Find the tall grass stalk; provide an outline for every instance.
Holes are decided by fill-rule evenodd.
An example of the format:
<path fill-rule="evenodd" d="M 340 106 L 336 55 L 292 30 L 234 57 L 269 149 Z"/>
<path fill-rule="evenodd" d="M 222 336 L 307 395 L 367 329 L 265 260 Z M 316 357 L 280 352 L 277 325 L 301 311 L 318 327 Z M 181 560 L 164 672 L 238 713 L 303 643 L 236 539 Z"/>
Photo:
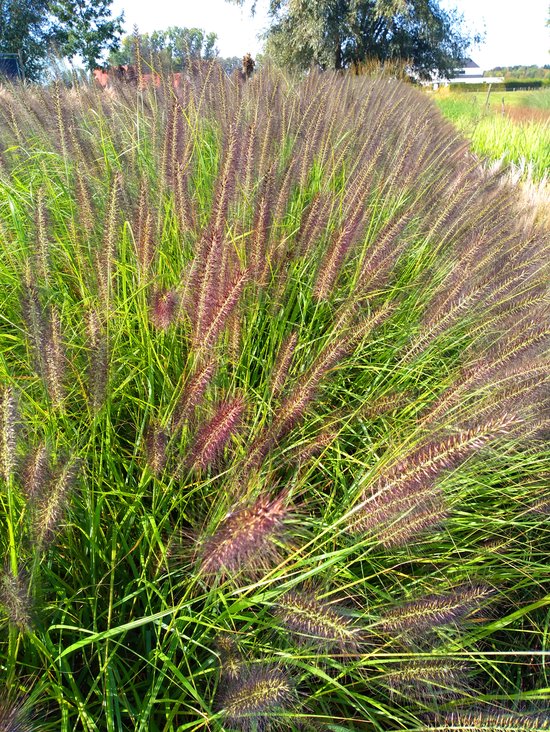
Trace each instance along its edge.
<path fill-rule="evenodd" d="M 473 160 L 464 141 L 423 94 L 394 79 L 312 72 L 300 81 L 268 69 L 244 83 L 205 63 L 175 81 L 166 75 L 150 85 L 140 69 L 138 85 L 2 88 L 0 111 L 0 381 L 0 546 L 4 561 L 0 585 L 0 676 L 10 691 L 0 709 L 5 728 L 95 732 L 304 729 L 353 730 L 547 729 L 548 575 L 547 326 L 548 230 L 526 223 L 512 190 Z"/>

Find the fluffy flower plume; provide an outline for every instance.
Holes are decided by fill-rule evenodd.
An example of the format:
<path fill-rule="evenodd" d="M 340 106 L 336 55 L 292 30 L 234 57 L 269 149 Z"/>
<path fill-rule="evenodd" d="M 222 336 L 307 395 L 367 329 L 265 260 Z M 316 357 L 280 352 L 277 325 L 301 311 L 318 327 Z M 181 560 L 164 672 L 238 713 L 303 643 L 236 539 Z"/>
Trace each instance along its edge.
<path fill-rule="evenodd" d="M 300 639 L 314 643 L 328 650 L 335 650 L 342 654 L 355 653 L 362 637 L 362 631 L 346 613 L 344 609 L 332 603 L 320 600 L 312 593 L 294 591 L 285 594 L 277 601 L 276 614 L 282 624 Z"/>
<path fill-rule="evenodd" d="M 283 532 L 285 518 L 288 516 L 287 497 L 284 493 L 273 499 L 263 495 L 250 505 L 228 514 L 221 522 L 212 535 L 205 540 L 200 553 L 200 562 L 201 572 L 206 575 L 232 575 L 243 569 L 255 571 L 277 561 L 280 553 L 275 541 Z"/>
<path fill-rule="evenodd" d="M 382 632 L 391 634 L 400 633 L 416 635 L 433 629 L 438 626 L 457 622 L 470 615 L 476 611 L 482 603 L 490 597 L 491 592 L 487 587 L 479 586 L 464 586 L 444 595 L 430 595 L 395 607 L 385 613 L 376 625 L 377 629 Z"/>
<path fill-rule="evenodd" d="M 0 391 L 0 473 L 4 481 L 8 482 L 14 470 L 16 462 L 17 428 L 19 422 L 16 398 L 13 389 L 5 385 Z"/>
<path fill-rule="evenodd" d="M 179 300 L 178 295 L 175 290 L 155 290 L 152 295 L 149 316 L 152 324 L 159 330 L 167 330 L 175 321 L 177 317 Z"/>
<path fill-rule="evenodd" d="M 90 308 L 86 314 L 86 327 L 89 353 L 88 360 L 88 385 L 89 399 L 93 410 L 98 411 L 103 405 L 107 396 L 107 392 L 109 376 L 109 344 L 106 324 L 104 319 L 95 308 Z"/>
<path fill-rule="evenodd" d="M 58 467 L 52 479 L 40 499 L 36 504 L 34 534 L 37 545 L 41 547 L 52 542 L 60 527 L 60 523 L 71 492 L 73 488 L 80 469 L 80 461 L 75 458 L 69 458 Z"/>
<path fill-rule="evenodd" d="M 550 719 L 547 715 L 535 713 L 531 715 L 518 713 L 511 713 L 503 711 L 498 711 L 491 713 L 480 711 L 467 712 L 458 711 L 442 714 L 432 725 L 422 728 L 422 732 L 460 732 L 542 732 L 550 729 Z"/>
<path fill-rule="evenodd" d="M 22 631 L 27 631 L 31 629 L 32 625 L 32 602 L 31 602 L 28 578 L 25 572 L 21 568 L 15 576 L 10 569 L 6 569 L 0 579 L 0 603 L 4 606 L 10 622 Z"/>
<path fill-rule="evenodd" d="M 458 698 L 466 693 L 467 689 L 466 678 L 466 667 L 462 664 L 451 660 L 439 659 L 429 659 L 425 661 L 415 661 L 398 663 L 392 666 L 389 672 L 377 680 L 389 689 L 392 694 L 403 696 L 413 701 L 418 700 L 422 701 L 432 699 L 436 699 L 442 702 L 449 699 Z"/>
<path fill-rule="evenodd" d="M 24 701 L 15 699 L 7 695 L 5 691 L 0 698 L 0 729 L 3 732 L 32 732 L 36 727 L 32 722 Z"/>
<path fill-rule="evenodd" d="M 374 482 L 363 496 L 364 505 L 353 518 L 349 527 L 351 531 L 371 534 L 386 547 L 402 545 L 416 534 L 440 525 L 447 515 L 446 503 L 436 484 L 436 480 L 443 472 L 456 468 L 470 455 L 480 450 L 489 442 L 499 436 L 508 433 L 517 423 L 517 418 L 505 416 L 496 420 L 474 425 L 445 439 L 426 444 L 411 452 L 406 459 L 400 461 Z"/>
<path fill-rule="evenodd" d="M 25 461 L 22 477 L 22 486 L 27 500 L 33 502 L 40 498 L 51 476 L 50 474 L 49 455 L 45 444 L 43 444 L 29 453 Z"/>
<path fill-rule="evenodd" d="M 239 650 L 236 642 L 231 636 L 224 634 L 217 638 L 216 644 L 220 659 L 220 667 L 222 678 L 234 681 L 245 671 L 245 662 L 242 655 Z"/>
<path fill-rule="evenodd" d="M 273 369 L 272 384 L 272 393 L 276 396 L 280 393 L 288 377 L 288 374 L 293 358 L 298 339 L 298 334 L 294 331 L 284 340 L 279 351 L 276 362 Z"/>
<path fill-rule="evenodd" d="M 245 402 L 241 396 L 237 396 L 218 405 L 213 417 L 199 428 L 190 452 L 187 462 L 191 468 L 203 470 L 214 463 L 222 454 L 225 446 L 237 430 L 245 410 Z"/>
<path fill-rule="evenodd" d="M 152 424 L 147 430 L 145 437 L 145 447 L 147 464 L 152 473 L 158 477 L 162 474 L 165 468 L 168 458 L 167 447 L 168 449 L 169 436 L 168 432 L 157 424 Z"/>
<path fill-rule="evenodd" d="M 280 667 L 269 665 L 262 666 L 254 665 L 237 677 L 221 695 L 218 702 L 226 727 L 244 732 L 253 732 L 257 730 L 267 730 L 281 722 L 277 718 L 291 710 L 294 693 L 292 684 L 286 673 Z"/>
<path fill-rule="evenodd" d="M 207 389 L 217 369 L 217 364 L 216 360 L 211 359 L 194 371 L 185 384 L 183 392 L 175 408 L 173 418 L 174 428 L 177 429 L 182 426 L 183 422 L 193 416 L 195 408 L 200 404 Z"/>

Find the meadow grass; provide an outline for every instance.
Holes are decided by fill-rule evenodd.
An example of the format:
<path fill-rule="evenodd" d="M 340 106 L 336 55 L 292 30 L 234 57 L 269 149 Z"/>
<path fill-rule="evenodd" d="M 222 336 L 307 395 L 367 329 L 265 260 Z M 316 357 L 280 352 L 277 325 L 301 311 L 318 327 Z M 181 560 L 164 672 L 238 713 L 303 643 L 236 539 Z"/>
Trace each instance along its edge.
<path fill-rule="evenodd" d="M 548 110 L 548 90 L 529 92 L 511 92 L 504 95 L 491 95 L 476 93 L 434 95 L 434 99 L 443 114 L 455 124 L 459 130 L 468 136 L 472 143 L 472 149 L 483 158 L 522 168 L 527 176 L 534 181 L 547 180 L 550 167 L 550 118 L 532 119 L 521 119 L 521 110 Z"/>
<path fill-rule="evenodd" d="M 122 731 L 317 729 L 342 730 L 548 730 L 548 523 L 547 378 L 547 231 L 527 225 L 510 189 L 481 169 L 462 140 L 423 94 L 395 80 L 312 73 L 300 81 L 267 69 L 246 83 L 230 80 L 216 64 L 200 66 L 175 88 L 167 76 L 157 86 L 14 88 L 0 91 L 1 380 L 0 447 L 3 573 L 1 579 L 0 666 L 5 693 L 0 703 L 3 730 Z"/>

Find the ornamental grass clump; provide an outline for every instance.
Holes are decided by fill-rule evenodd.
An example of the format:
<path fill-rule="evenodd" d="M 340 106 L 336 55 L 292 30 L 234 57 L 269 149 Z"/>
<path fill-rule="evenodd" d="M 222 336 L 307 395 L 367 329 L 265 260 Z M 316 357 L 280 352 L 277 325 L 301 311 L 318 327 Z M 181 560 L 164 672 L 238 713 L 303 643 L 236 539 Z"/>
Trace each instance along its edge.
<path fill-rule="evenodd" d="M 0 705 L 7 729 L 23 724 L 57 732 L 338 730 L 546 729 L 548 624 L 548 300 L 549 235 L 518 208 L 514 191 L 485 171 L 423 93 L 394 79 L 314 72 L 298 80 L 267 68 L 247 81 L 227 77 L 217 64 L 196 64 L 179 76 L 144 77 L 141 58 L 137 84 L 5 87 L 0 108 L 0 383 L 0 679 L 35 712 L 20 724 L 18 706 Z"/>

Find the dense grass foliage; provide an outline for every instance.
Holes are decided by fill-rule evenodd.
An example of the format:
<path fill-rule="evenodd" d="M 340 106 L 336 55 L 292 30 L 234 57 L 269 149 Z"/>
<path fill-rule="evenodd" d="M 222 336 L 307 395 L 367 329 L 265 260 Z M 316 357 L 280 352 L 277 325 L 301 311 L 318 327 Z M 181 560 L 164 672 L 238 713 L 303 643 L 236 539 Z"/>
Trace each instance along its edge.
<path fill-rule="evenodd" d="M 0 457 L 3 572 L 1 581 L 0 664 L 5 694 L 0 704 L 3 729 L 118 731 L 317 729 L 346 730 L 546 730 L 548 627 L 548 453 L 544 450 L 547 316 L 548 235 L 525 225 L 511 190 L 486 174 L 425 95 L 395 80 L 310 73 L 301 83 L 267 71 L 244 83 L 229 80 L 215 64 L 174 86 L 167 77 L 157 87 L 102 90 L 89 86 L 3 90 L 0 110 L 1 368 Z"/>
<path fill-rule="evenodd" d="M 479 155 L 492 161 L 500 160 L 506 165 L 511 165 L 522 169 L 525 177 L 535 181 L 548 180 L 550 168 L 550 117 L 547 113 L 550 100 L 550 90 L 510 93 L 503 95 L 495 93 L 488 97 L 486 93 L 442 94 L 433 96 L 442 113 L 470 138 L 473 150 Z"/>

